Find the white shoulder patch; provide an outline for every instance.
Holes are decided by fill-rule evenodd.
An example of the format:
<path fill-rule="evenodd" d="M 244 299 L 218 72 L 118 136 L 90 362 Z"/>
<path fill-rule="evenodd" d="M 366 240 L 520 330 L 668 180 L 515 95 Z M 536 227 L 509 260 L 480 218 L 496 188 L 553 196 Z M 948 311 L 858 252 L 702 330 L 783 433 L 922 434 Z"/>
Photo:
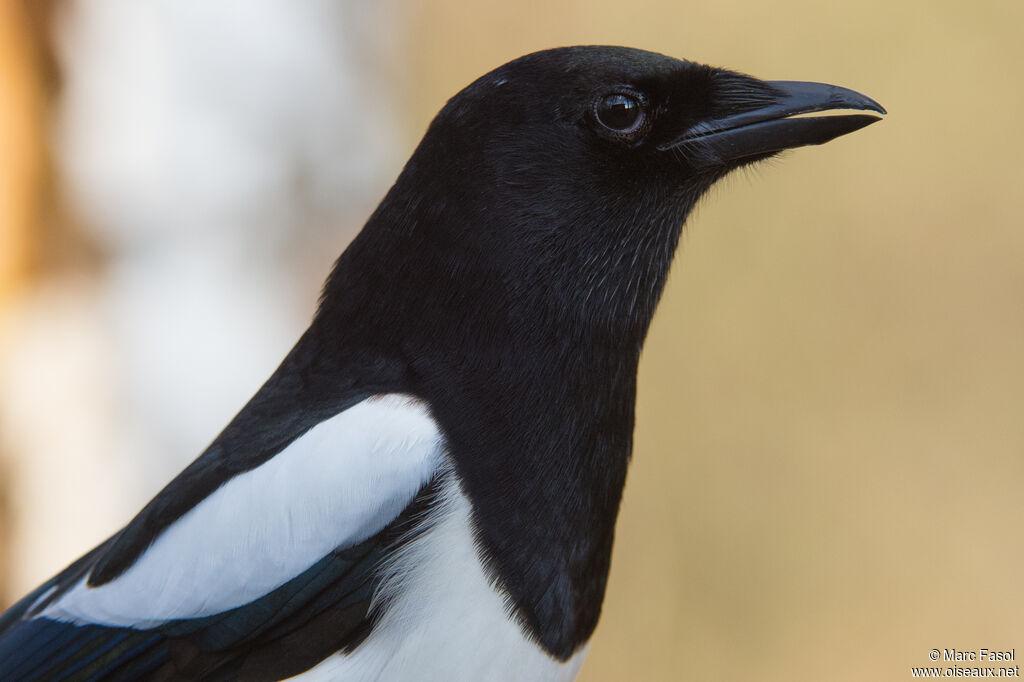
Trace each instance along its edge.
<path fill-rule="evenodd" d="M 426 405 L 404 394 L 374 396 L 315 426 L 261 466 L 234 477 L 167 528 L 125 573 L 101 587 L 88 587 L 83 581 L 39 614 L 59 620 L 148 628 L 173 619 L 205 617 L 247 604 L 291 580 L 339 546 L 356 544 L 381 530 L 397 516 L 431 478 L 442 460 L 442 436 Z"/>

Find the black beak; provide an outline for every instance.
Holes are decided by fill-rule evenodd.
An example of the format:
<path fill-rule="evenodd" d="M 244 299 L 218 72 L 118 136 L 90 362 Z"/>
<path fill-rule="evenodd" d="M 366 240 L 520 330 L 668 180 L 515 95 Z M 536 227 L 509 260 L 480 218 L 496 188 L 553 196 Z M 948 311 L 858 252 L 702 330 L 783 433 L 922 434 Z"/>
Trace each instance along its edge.
<path fill-rule="evenodd" d="M 774 101 L 766 105 L 743 113 L 701 122 L 685 131 L 682 136 L 660 148 L 681 150 L 695 168 L 729 165 L 737 161 L 801 146 L 822 144 L 842 135 L 855 131 L 881 119 L 874 115 L 853 114 L 792 118 L 798 114 L 840 110 L 867 110 L 885 114 L 885 110 L 879 103 L 855 91 L 829 84 L 793 81 L 774 81 L 766 83 L 774 93 Z"/>

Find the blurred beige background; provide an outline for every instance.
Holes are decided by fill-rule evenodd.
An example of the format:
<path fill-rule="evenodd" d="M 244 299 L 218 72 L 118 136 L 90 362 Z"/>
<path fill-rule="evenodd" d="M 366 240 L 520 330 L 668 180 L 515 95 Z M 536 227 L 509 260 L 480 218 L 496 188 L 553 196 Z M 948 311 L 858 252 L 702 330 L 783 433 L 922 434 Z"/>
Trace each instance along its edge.
<path fill-rule="evenodd" d="M 576 42 L 625 44 L 730 67 L 769 79 L 822 80 L 862 90 L 889 108 L 887 120 L 821 148 L 799 150 L 721 183 L 692 215 L 641 366 L 635 457 L 625 496 L 607 601 L 582 680 L 903 680 L 936 648 L 1024 649 L 1021 578 L 1024 459 L 1024 176 L 1022 2 L 868 1 L 858 3 L 698 1 L 516 3 L 444 0 L 431 3 L 395 2 L 359 30 L 377 30 L 385 47 L 367 60 L 375 75 L 349 103 L 389 111 L 392 127 L 370 130 L 368 148 L 386 149 L 357 199 L 323 214 L 331 228 L 315 236 L 321 250 L 287 262 L 304 315 L 333 255 L 350 239 L 443 102 L 474 77 L 522 53 Z M 53 219 L 61 182 L 47 190 L 48 138 L 39 122 L 47 72 L 23 23 L 22 3 L 1 0 L 0 28 L 0 343 L 18 337 L 26 299 L 63 277 L 102 281 L 110 249 L 92 252 L 71 218 Z M 18 533 L 49 514 L 73 529 L 63 543 L 41 542 L 48 552 L 6 582 L 5 601 L 60 567 L 127 520 L 119 508 L 76 527 L 102 480 L 77 481 L 47 502 L 24 503 L 18 477 L 32 433 L 18 429 L 18 438 L 0 438 L 7 489 L 0 494 L 0 576 L 14 570 Z M 237 391 L 205 412 L 220 426 L 272 369 L 274 361 L 235 371 L 224 355 L 206 372 L 238 371 Z M 64 400 L 59 413 L 21 421 L 54 430 L 84 401 Z M 132 510 L 159 484 L 140 474 L 138 490 L 114 490 Z M 277 359 L 302 325 L 293 323 L 263 355 Z M 53 259 L 54 234 L 79 245 L 76 257 Z M 35 315 L 82 316 L 82 305 L 36 309 Z M 104 417 L 112 429 L 129 418 L 112 398 Z M 20 404 L 23 384 L 4 378 L 5 403 Z M 75 450 L 61 446 L 53 466 L 74 469 Z M 124 441 L 144 449 L 149 441 L 137 435 Z M 176 467 L 198 453 L 181 452 Z M 122 371 L 115 356 L 106 370 Z"/>

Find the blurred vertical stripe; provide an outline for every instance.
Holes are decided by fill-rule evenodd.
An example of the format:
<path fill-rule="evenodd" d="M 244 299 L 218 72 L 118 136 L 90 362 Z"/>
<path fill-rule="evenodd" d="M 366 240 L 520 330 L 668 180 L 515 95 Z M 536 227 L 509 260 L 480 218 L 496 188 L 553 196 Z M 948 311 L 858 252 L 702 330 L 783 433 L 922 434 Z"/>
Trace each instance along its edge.
<path fill-rule="evenodd" d="M 23 3 L 12 0 L 1 0 L 0 5 L 0 101 L 0 307 L 8 303 L 12 293 L 27 273 L 35 213 L 42 172 L 42 94 L 35 62 L 30 29 Z"/>
<path fill-rule="evenodd" d="M 2 352 L 5 313 L 15 291 L 27 274 L 42 166 L 41 122 L 42 98 L 28 23 L 23 4 L 14 0 L 1 0 L 0 5 L 0 352 Z M 5 453 L 0 452 L 0 604 L 8 603 L 10 597 L 7 593 L 9 571 L 11 514 L 8 471 L 11 464 Z"/>

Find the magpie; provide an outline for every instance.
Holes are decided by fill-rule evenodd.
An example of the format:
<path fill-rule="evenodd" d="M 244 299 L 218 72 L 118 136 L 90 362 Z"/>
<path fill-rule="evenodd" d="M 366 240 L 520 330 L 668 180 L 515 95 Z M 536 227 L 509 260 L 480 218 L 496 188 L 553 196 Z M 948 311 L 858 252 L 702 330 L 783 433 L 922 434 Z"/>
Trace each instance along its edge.
<path fill-rule="evenodd" d="M 529 680 L 571 680 L 576 676 L 599 618 L 609 567 L 616 518 L 631 452 L 638 359 L 686 217 L 706 189 L 732 170 L 794 147 L 823 143 L 879 120 L 883 107 L 855 91 L 816 82 L 769 81 L 631 48 L 581 45 L 524 55 L 481 77 L 446 103 L 375 213 L 333 266 L 311 324 L 275 372 L 210 445 L 123 528 L 0 616 L 0 681 L 32 680 Z"/>

